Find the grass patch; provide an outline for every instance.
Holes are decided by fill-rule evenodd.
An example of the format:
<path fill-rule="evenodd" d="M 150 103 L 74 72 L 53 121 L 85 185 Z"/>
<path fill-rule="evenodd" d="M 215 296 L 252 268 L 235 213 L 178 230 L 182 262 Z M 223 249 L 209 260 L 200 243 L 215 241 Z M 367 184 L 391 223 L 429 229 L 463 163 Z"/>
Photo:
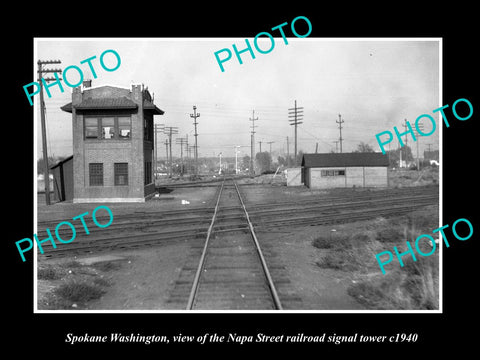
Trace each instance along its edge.
<path fill-rule="evenodd" d="M 106 291 L 100 286 L 96 284 L 85 281 L 70 281 L 61 285 L 54 290 L 55 295 L 59 296 L 65 300 L 75 303 L 79 302 L 82 303 L 88 302 L 88 301 L 100 298 Z"/>
<path fill-rule="evenodd" d="M 37 272 L 37 276 L 38 280 L 57 280 L 62 278 L 63 274 L 57 269 L 54 266 L 48 265 L 47 266 L 39 268 L 38 268 Z"/>
<path fill-rule="evenodd" d="M 92 265 L 94 268 L 100 271 L 105 272 L 121 269 L 121 265 L 119 261 L 102 261 L 104 262 L 99 262 Z"/>
<path fill-rule="evenodd" d="M 423 234 L 431 234 L 432 230 L 438 227 L 438 208 L 431 206 L 411 213 L 405 216 L 390 218 L 380 218 L 352 226 L 350 224 L 337 228 L 337 232 L 331 237 L 319 236 L 312 241 L 312 246 L 321 250 L 316 264 L 321 268 L 338 270 L 351 272 L 353 277 L 362 279 L 352 284 L 348 289 L 348 294 L 369 309 L 416 309 L 430 310 L 439 308 L 439 264 L 438 249 L 431 255 L 426 257 L 419 255 L 415 249 L 415 239 Z M 385 266 L 386 275 L 382 275 L 375 255 L 383 251 L 393 251 L 394 246 L 398 247 L 399 252 L 406 251 L 406 241 L 408 240 L 414 249 L 416 261 L 409 255 L 402 258 L 405 265 L 401 267 L 394 253 L 394 260 L 389 264 Z M 423 238 L 418 245 L 421 251 L 426 254 L 431 252 L 432 246 L 428 238 Z"/>
<path fill-rule="evenodd" d="M 57 265 L 47 264 L 42 265 L 38 270 L 38 278 L 45 280 L 62 280 L 55 284 L 53 289 L 43 293 L 39 299 L 38 306 L 39 309 L 81 309 L 88 308 L 88 302 L 94 300 L 98 299 L 104 295 L 111 284 L 107 278 L 105 278 L 102 272 L 117 270 L 121 265 L 116 262 L 105 262 L 87 266 L 82 264 L 77 261 L 68 261 Z"/>
<path fill-rule="evenodd" d="M 349 287 L 348 293 L 358 301 L 370 309 L 390 310 L 394 309 L 403 310 L 433 310 L 439 308 L 438 275 L 438 256 L 431 256 L 431 257 L 419 259 L 415 262 L 411 258 L 407 260 L 403 268 L 399 267 L 385 274 L 359 282 Z"/>

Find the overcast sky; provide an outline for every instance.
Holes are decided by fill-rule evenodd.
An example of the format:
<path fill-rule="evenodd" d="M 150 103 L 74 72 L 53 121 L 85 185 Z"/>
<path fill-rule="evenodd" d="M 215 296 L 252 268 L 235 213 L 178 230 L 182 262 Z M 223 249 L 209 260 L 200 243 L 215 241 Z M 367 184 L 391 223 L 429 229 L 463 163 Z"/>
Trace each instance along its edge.
<path fill-rule="evenodd" d="M 93 78 L 87 64 L 79 62 L 96 54 L 97 59 L 93 61 L 97 75 L 92 86 L 111 85 L 130 87 L 131 83 L 143 83 L 154 96 L 154 103 L 166 113 L 162 116 L 155 116 L 155 123 L 179 127 L 178 137 L 185 137 L 188 133 L 189 142 L 193 144 L 194 125 L 190 116 L 194 104 L 201 115 L 198 119 L 198 134 L 199 156 L 234 155 L 234 146 L 244 146 L 242 155 L 249 154 L 252 109 L 258 118 L 256 132 L 256 152 L 260 151 L 258 141 L 262 141 L 262 151 L 270 150 L 269 141 L 275 157 L 287 152 L 287 135 L 290 140 L 290 153 L 293 154 L 294 130 L 288 121 L 288 109 L 293 107 L 296 99 L 298 106 L 304 108 L 303 122 L 298 129 L 298 150 L 314 153 L 317 142 L 319 152 L 330 152 L 339 138 L 338 115 L 344 120 L 342 132 L 344 152 L 354 151 L 361 140 L 380 152 L 374 134 L 403 124 L 405 118 L 413 123 L 420 114 L 428 113 L 438 120 L 438 114 L 432 114 L 432 110 L 441 106 L 439 94 L 440 67 L 439 40 L 355 39 L 288 38 L 289 45 L 285 45 L 282 38 L 275 38 L 275 47 L 269 54 L 260 54 L 254 49 L 256 58 L 252 59 L 248 52 L 242 53 L 243 65 L 239 64 L 234 54 L 230 61 L 224 63 L 225 72 L 221 72 L 214 55 L 215 51 L 237 44 L 238 50 L 245 47 L 245 38 L 219 39 L 134 39 L 36 39 L 36 56 L 32 73 L 36 70 L 36 60 L 60 59 L 63 63 L 45 67 L 63 69 L 70 65 L 80 66 L 87 77 Z M 51 88 L 52 98 L 45 96 L 49 155 L 67 156 L 72 154 L 71 114 L 61 111 L 59 107 L 71 101 L 71 89 L 64 84 L 65 92 L 61 93 L 57 86 Z M 102 69 L 99 62 L 100 53 L 108 49 L 114 49 L 121 57 L 121 66 L 110 73 Z M 419 138 L 420 155 L 430 143 L 432 149 L 438 149 L 439 129 L 437 125 L 437 131 L 429 137 Z M 37 152 L 41 156 L 40 119 L 37 100 Z M 68 71 L 69 82 L 76 82 L 75 71 Z M 270 43 L 268 39 L 258 44 L 263 49 L 268 49 Z M 173 145 L 173 155 L 180 155 L 180 145 Z M 159 157 L 164 157 L 165 147 L 159 145 Z M 104 60 L 113 60 L 113 55 L 109 53 Z M 431 125 L 426 123 L 425 132 L 429 131 Z M 391 149 L 399 145 L 395 140 Z M 159 137 L 163 144 L 165 134 Z"/>

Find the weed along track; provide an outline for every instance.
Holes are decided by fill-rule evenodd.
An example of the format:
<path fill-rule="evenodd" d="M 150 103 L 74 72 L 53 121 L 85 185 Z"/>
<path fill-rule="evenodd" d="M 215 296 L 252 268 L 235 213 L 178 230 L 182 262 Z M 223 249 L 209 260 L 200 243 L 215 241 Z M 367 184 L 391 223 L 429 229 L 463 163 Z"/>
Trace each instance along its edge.
<path fill-rule="evenodd" d="M 225 181 L 222 185 L 215 209 L 195 274 L 188 299 L 187 309 L 226 310 L 265 310 L 283 309 L 253 227 L 235 181 Z M 217 231 L 234 226 L 232 230 L 225 232 Z M 225 211 L 221 207 L 228 207 Z"/>

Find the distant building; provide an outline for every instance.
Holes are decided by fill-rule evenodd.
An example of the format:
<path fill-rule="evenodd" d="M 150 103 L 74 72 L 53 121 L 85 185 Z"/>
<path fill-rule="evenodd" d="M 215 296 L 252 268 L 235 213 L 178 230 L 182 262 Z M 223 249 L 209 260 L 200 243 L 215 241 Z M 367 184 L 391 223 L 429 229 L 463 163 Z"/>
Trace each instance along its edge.
<path fill-rule="evenodd" d="M 313 188 L 358 187 L 388 187 L 388 156 L 381 153 L 369 152 L 365 153 L 328 153 L 304 154 L 302 160 L 302 181 L 307 187 Z"/>
<path fill-rule="evenodd" d="M 72 114 L 73 148 L 73 202 L 142 202 L 155 193 L 155 188 L 152 163 L 154 147 L 154 128 L 153 123 L 154 115 L 163 115 L 164 112 L 154 105 L 150 93 L 141 85 L 133 85 L 127 88 L 106 85 L 97 87 L 75 87 L 72 93 L 72 102 L 64 105 L 61 109 Z"/>

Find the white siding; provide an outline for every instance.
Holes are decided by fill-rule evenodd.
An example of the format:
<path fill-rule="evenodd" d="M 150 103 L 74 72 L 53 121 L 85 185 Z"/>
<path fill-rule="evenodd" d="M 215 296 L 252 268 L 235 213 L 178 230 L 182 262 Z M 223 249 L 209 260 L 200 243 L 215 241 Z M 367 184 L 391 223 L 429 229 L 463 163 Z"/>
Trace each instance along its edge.
<path fill-rule="evenodd" d="M 298 186 L 302 185 L 302 168 L 289 168 L 287 169 L 286 170 L 287 182 L 287 186 Z"/>
<path fill-rule="evenodd" d="M 308 172 L 309 174 L 310 188 L 326 188 L 345 187 L 345 176 L 322 176 L 321 174 L 322 170 L 329 170 L 327 171 L 336 170 L 345 170 L 345 168 L 310 168 Z"/>
<path fill-rule="evenodd" d="M 387 167 L 365 167 L 365 186 L 368 187 L 384 187 L 388 186 L 388 182 Z"/>
<path fill-rule="evenodd" d="M 363 167 L 347 167 L 346 170 L 346 175 L 347 179 L 346 183 L 346 187 L 363 187 L 364 185 L 364 172 Z"/>
<path fill-rule="evenodd" d="M 327 188 L 350 187 L 384 187 L 388 186 L 388 182 L 387 167 L 358 167 L 334 168 L 329 167 L 329 168 L 306 168 L 305 184 L 307 187 L 320 189 Z M 345 170 L 345 176 L 340 175 L 332 176 L 322 176 L 322 170 Z"/>

